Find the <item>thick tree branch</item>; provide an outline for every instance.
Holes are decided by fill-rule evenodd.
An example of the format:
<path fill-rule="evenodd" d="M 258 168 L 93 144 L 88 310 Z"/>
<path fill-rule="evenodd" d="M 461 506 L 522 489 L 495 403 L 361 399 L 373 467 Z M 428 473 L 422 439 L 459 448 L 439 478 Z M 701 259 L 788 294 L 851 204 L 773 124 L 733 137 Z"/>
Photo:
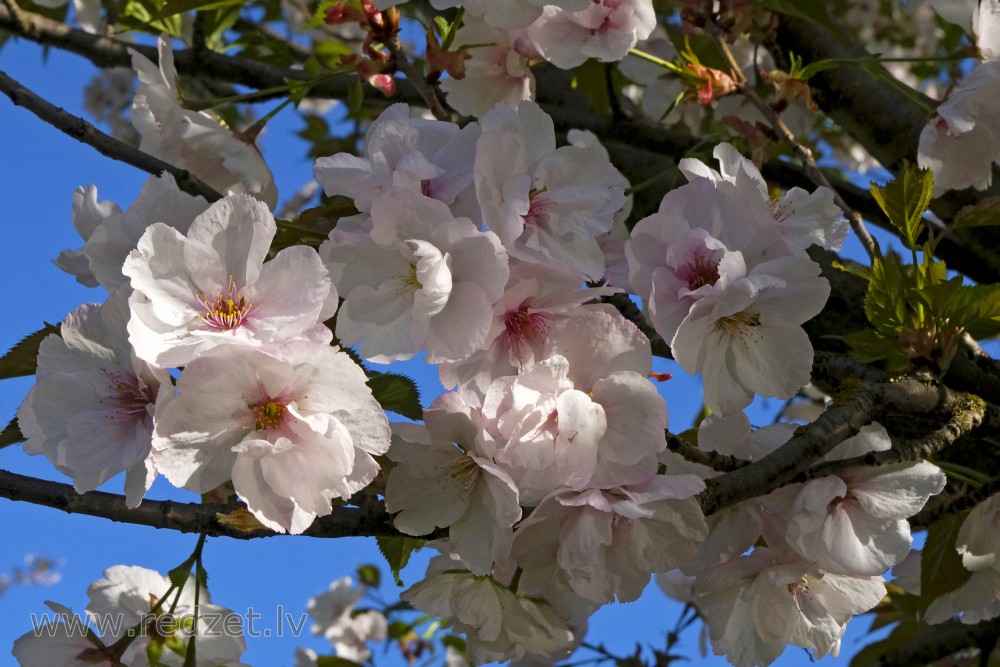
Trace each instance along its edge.
<path fill-rule="evenodd" d="M 1000 633 L 1000 617 L 974 625 L 965 625 L 956 620 L 933 626 L 929 626 L 903 646 L 882 655 L 878 662 L 879 667 L 909 667 L 934 663 L 938 659 L 946 657 L 964 649 L 977 648 L 982 645 L 994 646 Z"/>
<path fill-rule="evenodd" d="M 961 438 L 971 433 L 987 421 L 995 424 L 1000 413 L 996 407 L 987 405 L 982 399 L 973 395 L 965 395 L 964 405 L 954 407 L 952 418 L 945 425 L 923 437 L 908 440 L 885 451 L 871 452 L 862 456 L 823 463 L 806 470 L 805 477 L 811 479 L 826 476 L 851 467 L 879 467 L 903 462 L 923 460 L 935 455 L 952 445 Z"/>
<path fill-rule="evenodd" d="M 220 194 L 187 171 L 173 166 L 141 151 L 101 131 L 86 121 L 69 113 L 45 100 L 0 71 L 0 91 L 7 95 L 15 105 L 20 106 L 34 113 L 37 117 L 73 138 L 94 148 L 104 155 L 136 167 L 152 175 L 159 175 L 166 171 L 174 177 L 179 188 L 193 195 L 199 195 L 212 202 L 222 198 Z"/>
<path fill-rule="evenodd" d="M 700 504 L 706 516 L 742 501 L 765 494 L 790 482 L 842 441 L 854 435 L 878 414 L 883 396 L 884 385 L 861 386 L 850 402 L 830 408 L 806 428 L 802 434 L 794 437 L 777 450 L 750 465 L 706 481 L 707 489 L 700 495 Z"/>
<path fill-rule="evenodd" d="M 701 506 L 706 516 L 739 502 L 764 494 L 801 478 L 834 447 L 855 434 L 888 407 L 910 414 L 932 414 L 959 415 L 963 405 L 969 407 L 968 395 L 953 391 L 931 380 L 914 377 L 904 377 L 891 382 L 867 383 L 855 379 L 847 390 L 851 395 L 840 404 L 830 408 L 779 449 L 752 464 L 707 481 L 707 490 L 700 495 Z M 970 423 L 978 426 L 978 421 L 972 417 Z"/>
<path fill-rule="evenodd" d="M 96 491 L 78 495 L 70 485 L 38 479 L 0 470 L 0 497 L 37 504 L 67 512 L 106 518 L 113 521 L 195 533 L 244 539 L 275 536 L 279 533 L 263 527 L 247 512 L 242 504 L 208 505 L 168 501 L 144 500 L 138 508 L 127 509 L 124 496 Z M 398 535 L 380 503 L 373 503 L 372 508 L 335 507 L 330 515 L 317 519 L 303 535 L 322 538 Z"/>

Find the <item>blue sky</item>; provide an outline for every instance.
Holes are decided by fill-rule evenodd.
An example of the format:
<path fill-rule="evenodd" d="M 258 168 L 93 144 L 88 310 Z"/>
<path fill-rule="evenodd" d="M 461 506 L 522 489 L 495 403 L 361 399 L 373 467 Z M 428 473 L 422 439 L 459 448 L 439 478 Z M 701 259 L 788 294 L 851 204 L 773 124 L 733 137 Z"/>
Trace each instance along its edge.
<path fill-rule="evenodd" d="M 55 323 L 83 302 L 104 300 L 104 293 L 79 286 L 50 262 L 61 250 L 82 245 L 70 222 L 72 191 L 78 186 L 94 182 L 101 199 L 111 199 L 126 209 L 148 175 L 104 157 L 0 98 L 0 124 L 4 153 L 0 163 L 0 190 L 6 205 L 3 227 L 6 242 L 0 245 L 0 282 L 8 285 L 0 336 L 0 352 L 48 322 Z M 185 559 L 196 542 L 195 536 L 66 514 L 55 510 L 0 499 L 5 538 L 0 545 L 0 573 L 20 564 L 25 554 L 34 553 L 59 560 L 62 580 L 54 586 L 14 587 L 0 599 L 0 665 L 15 663 L 7 651 L 15 638 L 30 629 L 29 613 L 44 613 L 42 601 L 51 598 L 80 611 L 86 604 L 86 587 L 113 564 L 139 565 L 165 572 Z M 383 564 L 372 539 L 322 540 L 288 536 L 247 542 L 221 538 L 209 540 L 205 553 L 213 601 L 245 614 L 249 608 L 261 615 L 259 630 L 277 631 L 276 614 L 289 612 L 297 621 L 309 597 L 326 590 L 330 582 L 366 563 Z M 0 52 L 0 69 L 68 111 L 82 114 L 82 90 L 96 69 L 81 58 L 52 49 L 46 56 L 34 43 L 7 43 Z M 637 641 L 660 645 L 663 633 L 672 627 L 681 609 L 652 587 L 638 604 L 606 606 L 592 621 L 589 642 L 603 643 L 621 655 L 630 652 Z M 294 134 L 302 125 L 294 113 L 283 112 L 272 123 L 262 141 L 263 153 L 274 172 L 283 201 L 311 176 L 311 161 L 305 157 L 305 146 Z M 292 665 L 294 646 L 308 645 L 322 654 L 330 645 L 308 634 L 308 622 L 303 637 L 249 638 L 244 662 L 257 666 Z M 662 359 L 654 370 L 674 372 L 675 379 L 660 385 L 670 410 L 672 431 L 685 430 L 700 407 L 690 397 L 699 395 L 699 383 Z M 43 478 L 66 481 L 43 457 L 28 457 L 16 446 L 0 450 L 0 468 Z M 0 420 L 7 421 L 30 386 L 30 379 L 0 381 Z M 699 659 L 697 630 L 689 630 L 680 651 L 698 665 L 724 665 L 722 658 Z M 439 392 L 433 373 L 412 363 L 426 406 Z M 194 494 L 172 488 L 161 480 L 149 491 L 148 498 L 195 501 Z M 849 627 L 842 652 L 849 657 L 869 622 L 861 618 Z M 790 647 L 776 665 L 800 665 L 808 660 L 804 651 Z M 421 574 L 423 558 L 403 574 L 409 584 Z M 391 579 L 383 585 L 383 596 L 396 595 Z M 105 485 L 104 490 L 120 492 L 120 478 Z M 376 654 L 378 664 L 401 664 L 400 660 L 381 660 Z M 843 658 L 823 664 L 847 664 Z"/>

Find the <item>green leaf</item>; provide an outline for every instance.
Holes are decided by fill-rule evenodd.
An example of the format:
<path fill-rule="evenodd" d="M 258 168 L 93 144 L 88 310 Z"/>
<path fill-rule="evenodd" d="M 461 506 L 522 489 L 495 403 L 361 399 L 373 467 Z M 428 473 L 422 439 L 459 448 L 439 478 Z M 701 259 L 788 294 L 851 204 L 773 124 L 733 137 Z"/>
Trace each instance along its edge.
<path fill-rule="evenodd" d="M 413 380 L 405 376 L 391 373 L 386 373 L 373 376 L 368 381 L 368 385 L 376 399 L 384 410 L 391 411 L 413 420 L 418 421 L 423 418 L 423 410 L 421 406 L 419 393 Z"/>
<path fill-rule="evenodd" d="M 359 580 L 362 584 L 371 588 L 377 588 L 380 586 L 381 576 L 379 569 L 375 566 L 371 564 L 363 564 L 357 568 L 357 575 Z"/>
<path fill-rule="evenodd" d="M 449 634 L 441 637 L 441 642 L 444 646 L 453 648 L 454 650 L 459 651 L 462 655 L 466 655 L 467 645 L 465 639 L 456 635 Z"/>
<path fill-rule="evenodd" d="M 864 308 L 869 321 L 878 333 L 885 335 L 892 335 L 913 324 L 908 308 L 907 297 L 907 288 L 911 281 L 897 253 L 891 251 L 884 256 L 874 258 L 872 266 L 872 274 L 865 300 Z"/>
<path fill-rule="evenodd" d="M 607 64 L 594 59 L 590 59 L 574 70 L 572 85 L 586 94 L 590 100 L 594 112 L 600 115 L 609 115 L 611 111 L 611 101 L 607 77 Z M 612 71 L 612 84 L 616 94 L 620 91 L 626 81 L 615 67 Z"/>
<path fill-rule="evenodd" d="M 986 198 L 976 204 L 964 207 L 955 215 L 952 222 L 946 229 L 946 233 L 961 229 L 987 227 L 1000 225 L 1000 196 Z"/>
<path fill-rule="evenodd" d="M 831 262 L 832 267 L 853 275 L 860 277 L 867 281 L 871 280 L 871 268 L 854 260 L 839 258 Z"/>
<path fill-rule="evenodd" d="M 192 561 L 188 560 L 183 563 L 179 566 L 168 571 L 168 577 L 172 585 L 179 588 L 184 587 L 189 578 Z"/>
<path fill-rule="evenodd" d="M 0 449 L 24 441 L 26 437 L 20 432 L 19 425 L 16 415 L 0 433 Z"/>
<path fill-rule="evenodd" d="M 929 170 L 904 162 L 902 174 L 882 187 L 872 182 L 870 189 L 873 196 L 889 220 L 906 240 L 909 248 L 914 250 L 918 248 L 918 238 L 924 229 L 922 217 L 932 199 L 934 186 L 933 173 Z"/>
<path fill-rule="evenodd" d="M 412 553 L 424 546 L 425 540 L 406 536 L 379 536 L 377 540 L 378 547 L 391 569 L 396 585 L 402 587 L 403 583 L 399 576 L 400 571 L 406 566 Z"/>
<path fill-rule="evenodd" d="M 942 283 L 928 286 L 915 292 L 942 325 L 953 325 L 962 327 L 976 340 L 1000 335 L 1000 285 L 963 285 L 960 276 Z"/>
<path fill-rule="evenodd" d="M 883 336 L 870 329 L 866 329 L 846 335 L 842 339 L 851 347 L 851 354 L 854 358 L 863 363 L 870 363 L 884 359 L 890 360 L 889 366 L 895 368 L 901 366 L 905 368 L 909 361 L 909 357 L 904 353 L 900 344 L 897 339 Z"/>
<path fill-rule="evenodd" d="M 969 579 L 972 574 L 962 566 L 962 560 L 955 547 L 958 534 L 969 512 L 968 510 L 960 513 L 947 515 L 929 527 L 921 561 L 921 597 L 924 610 L 935 599 L 955 590 Z"/>
<path fill-rule="evenodd" d="M 46 323 L 44 328 L 25 337 L 0 359 L 0 379 L 6 379 L 32 375 L 36 372 L 38 349 L 43 339 L 51 334 L 59 334 L 60 330 L 57 326 Z"/>
<path fill-rule="evenodd" d="M 149 21 L 159 21 L 170 17 L 179 14 L 194 10 L 203 11 L 218 9 L 236 5 L 240 5 L 244 4 L 244 0 L 166 0 L 161 9 L 150 17 Z"/>
<path fill-rule="evenodd" d="M 358 113 L 362 108 L 364 100 L 364 88 L 360 78 L 356 78 L 349 87 L 347 101 L 349 110 L 353 113 Z"/>

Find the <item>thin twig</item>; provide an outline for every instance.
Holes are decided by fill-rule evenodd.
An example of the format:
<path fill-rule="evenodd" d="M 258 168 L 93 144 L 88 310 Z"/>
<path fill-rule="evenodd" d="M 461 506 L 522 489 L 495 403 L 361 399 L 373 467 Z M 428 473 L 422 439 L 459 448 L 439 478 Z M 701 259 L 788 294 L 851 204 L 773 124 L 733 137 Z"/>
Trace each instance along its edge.
<path fill-rule="evenodd" d="M 179 188 L 190 194 L 203 197 L 212 203 L 223 196 L 186 170 L 180 169 L 139 150 L 101 131 L 83 119 L 68 113 L 52 104 L 0 71 L 0 91 L 7 95 L 15 105 L 23 107 L 45 122 L 73 138 L 94 148 L 107 157 L 132 165 L 150 174 L 158 176 L 164 172 L 170 173 L 175 179 Z"/>
<path fill-rule="evenodd" d="M 816 184 L 830 189 L 833 194 L 835 203 L 842 209 L 870 258 L 874 258 L 876 243 L 867 230 L 860 214 L 848 205 L 819 168 L 810 149 L 798 141 L 779 113 L 777 112 L 758 95 L 743 73 L 721 29 L 714 21 L 714 16 L 708 15 L 705 23 L 707 30 L 732 70 L 731 75 L 736 82 L 738 91 L 744 95 L 764 116 L 773 129 L 793 150 L 799 157 L 809 178 Z"/>
<path fill-rule="evenodd" d="M 675 434 L 667 433 L 667 449 L 678 454 L 688 461 L 708 467 L 719 472 L 729 472 L 750 465 L 750 461 L 740 459 L 734 456 L 721 454 L 717 452 L 708 452 L 690 444 Z"/>
<path fill-rule="evenodd" d="M 397 32 L 384 44 L 389 51 L 398 69 L 403 72 L 429 107 L 431 112 L 437 120 L 446 121 L 451 117 L 440 100 L 436 86 L 429 84 L 425 78 L 416 71 L 403 49 Z"/>

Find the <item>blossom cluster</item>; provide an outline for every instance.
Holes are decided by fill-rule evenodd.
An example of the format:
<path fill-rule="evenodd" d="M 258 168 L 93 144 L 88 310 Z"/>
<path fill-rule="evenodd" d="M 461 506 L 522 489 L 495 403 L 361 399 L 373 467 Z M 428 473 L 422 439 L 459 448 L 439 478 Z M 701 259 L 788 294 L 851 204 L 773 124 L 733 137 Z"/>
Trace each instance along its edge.
<path fill-rule="evenodd" d="M 314 174 L 328 195 L 350 198 L 359 214 L 341 219 L 322 245 L 275 248 L 274 183 L 250 137 L 237 136 L 209 114 L 185 107 L 167 42 L 161 38 L 159 67 L 134 54 L 141 82 L 132 113 L 144 150 L 192 170 L 226 195 L 214 203 L 183 193 L 168 174 L 152 178 L 128 210 L 98 199 L 94 186 L 81 187 L 74 197 L 73 220 L 86 245 L 62 254 L 57 263 L 84 284 L 107 288 L 109 300 L 77 308 L 39 348 L 37 382 L 17 413 L 28 452 L 45 454 L 83 493 L 126 470 L 126 501 L 134 508 L 161 473 L 174 485 L 221 500 L 235 493 L 261 524 L 275 531 L 299 533 L 379 478 L 397 531 L 422 538 L 446 530 L 425 577 L 402 597 L 467 634 L 471 662 L 567 656 L 582 640 L 589 616 L 604 603 L 638 599 L 653 573 L 661 573 L 706 619 L 714 649 L 738 665 L 768 664 L 790 644 L 836 655 L 846 622 L 883 598 L 883 575 L 906 556 L 911 542 L 907 520 L 944 486 L 943 473 L 930 463 L 904 463 L 873 470 L 854 469 L 788 486 L 705 519 L 697 500 L 712 472 L 665 452 L 668 409 L 653 383 L 650 340 L 603 298 L 631 292 L 684 371 L 702 375 L 710 416 L 699 428 L 698 447 L 750 460 L 764 456 L 791 437 L 788 428 L 752 429 L 743 411 L 756 396 L 790 399 L 809 381 L 814 351 L 802 325 L 824 308 L 830 287 L 806 248 L 838 249 L 848 230 L 830 191 L 793 189 L 774 197 L 755 165 L 726 143 L 715 147 L 718 168 L 687 158 L 678 165 L 689 182 L 665 195 L 658 211 L 627 229 L 629 184 L 593 134 L 573 130 L 559 146 L 551 117 L 525 96 L 531 85 L 491 86 L 501 100 L 445 82 L 452 104 L 481 118 L 464 126 L 414 116 L 405 104 L 390 106 L 367 130 L 362 155 L 342 153 L 318 159 Z M 591 58 L 618 60 L 656 23 L 646 0 L 512 2 L 470 3 L 457 42 L 492 44 L 476 53 L 521 73 L 523 46 L 565 68 Z M 386 363 L 424 355 L 449 390 L 424 409 L 422 424 L 389 422 L 366 384 L 365 370 L 338 346 L 349 346 L 369 362 Z M 351 613 L 358 597 L 337 581 L 311 608 L 318 628 L 345 654 L 366 658 L 365 641 L 384 635 L 384 619 Z M 833 461 L 888 447 L 888 438 L 876 424 L 828 455 Z"/>

